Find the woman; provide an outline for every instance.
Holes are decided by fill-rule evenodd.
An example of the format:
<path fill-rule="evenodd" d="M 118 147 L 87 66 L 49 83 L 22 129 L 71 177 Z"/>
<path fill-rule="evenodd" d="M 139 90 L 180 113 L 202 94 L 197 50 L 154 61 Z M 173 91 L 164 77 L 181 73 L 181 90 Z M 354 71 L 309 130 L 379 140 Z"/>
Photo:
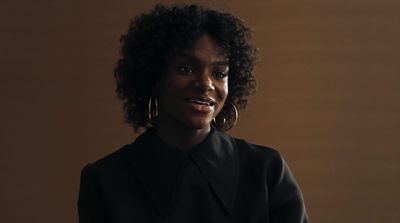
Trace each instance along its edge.
<path fill-rule="evenodd" d="M 136 130 L 146 129 L 134 142 L 84 168 L 82 172 L 78 206 L 80 222 L 111 222 L 115 223 L 130 222 L 270 222 L 308 222 L 301 193 L 288 167 L 278 152 L 272 149 L 252 144 L 240 139 L 234 138 L 223 133 L 234 125 L 238 116 L 238 109 L 245 108 L 249 95 L 255 90 L 255 80 L 252 72 L 255 60 L 255 49 L 249 41 L 251 32 L 237 17 L 225 12 L 221 12 L 195 5 L 174 7 L 157 5 L 153 11 L 135 18 L 130 24 L 128 32 L 121 38 L 122 56 L 115 70 L 118 96 L 123 100 L 126 119 Z"/>

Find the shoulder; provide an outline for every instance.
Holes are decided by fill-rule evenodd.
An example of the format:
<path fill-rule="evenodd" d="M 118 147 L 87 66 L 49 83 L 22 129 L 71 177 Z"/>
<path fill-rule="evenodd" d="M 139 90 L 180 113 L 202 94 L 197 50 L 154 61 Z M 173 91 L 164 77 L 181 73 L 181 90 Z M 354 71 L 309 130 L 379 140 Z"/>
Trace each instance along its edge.
<path fill-rule="evenodd" d="M 271 214 L 270 219 L 274 222 L 309 222 L 305 208 L 303 196 L 299 187 L 289 167 L 280 153 L 276 150 L 269 147 L 253 144 L 241 139 L 233 138 L 237 145 L 238 157 L 241 175 L 245 182 L 258 182 L 258 185 L 265 185 L 265 190 L 267 193 L 269 209 Z"/>
<path fill-rule="evenodd" d="M 290 191 L 290 193 L 296 193 L 296 196 L 301 196 L 301 194 L 296 181 L 288 165 L 283 157 L 280 152 L 272 148 L 264 146 L 253 144 L 246 141 L 242 139 L 234 138 L 237 143 L 238 159 L 240 160 L 241 166 L 244 169 L 248 172 L 261 174 L 262 177 L 267 180 L 268 189 L 270 193 L 279 194 L 283 191 L 285 192 Z"/>
<path fill-rule="evenodd" d="M 139 135 L 132 143 L 124 145 L 115 151 L 101 158 L 94 162 L 88 164 L 83 168 L 83 172 L 87 171 L 91 172 L 95 172 L 99 174 L 106 175 L 119 175 L 126 172 L 130 169 L 130 165 L 133 161 L 133 158 L 137 156 L 139 151 L 143 151 L 143 148 L 147 147 L 148 141 L 151 140 L 148 131 L 146 131 Z"/>
<path fill-rule="evenodd" d="M 98 160 L 88 164 L 83 168 L 82 173 L 82 174 L 87 173 L 93 174 L 96 175 L 112 175 L 128 167 L 128 162 L 130 155 L 132 149 L 133 151 L 134 147 L 134 143 L 130 144 L 128 144 L 121 147 L 115 151 L 99 159 Z"/>
<path fill-rule="evenodd" d="M 266 178 L 271 189 L 274 187 L 274 184 L 285 178 L 291 181 L 295 181 L 289 167 L 284 158 L 278 150 L 265 146 L 254 144 L 242 139 L 238 138 L 232 137 L 236 145 L 238 158 L 241 168 L 248 172 L 257 173 Z"/>
<path fill-rule="evenodd" d="M 279 151 L 273 148 L 256 144 L 251 143 L 243 139 L 234 137 L 231 137 L 232 141 L 233 140 L 236 145 L 237 150 L 238 154 L 240 157 L 252 159 L 254 161 L 259 161 L 265 163 L 276 161 L 280 161 L 279 160 L 283 161 L 283 157 Z"/>
<path fill-rule="evenodd" d="M 129 152 L 131 146 L 130 143 L 119 148 L 113 152 L 99 159 L 92 163 L 90 164 L 95 167 L 99 167 L 111 165 L 115 163 L 117 163 L 121 161 L 126 157 Z"/>

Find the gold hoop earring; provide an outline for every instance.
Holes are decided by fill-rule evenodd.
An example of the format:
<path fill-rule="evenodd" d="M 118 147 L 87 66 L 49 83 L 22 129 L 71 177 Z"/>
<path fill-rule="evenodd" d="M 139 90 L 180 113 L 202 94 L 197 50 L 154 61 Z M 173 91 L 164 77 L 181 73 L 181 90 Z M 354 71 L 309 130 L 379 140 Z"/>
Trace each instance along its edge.
<path fill-rule="evenodd" d="M 149 122 L 153 125 L 155 123 L 158 116 L 158 100 L 155 96 L 151 96 L 149 99 L 148 106 L 147 114 Z"/>
<path fill-rule="evenodd" d="M 234 103 L 229 101 L 224 104 L 224 105 L 220 113 L 215 117 L 214 117 L 212 123 L 211 121 L 211 126 L 223 132 L 227 131 L 234 127 L 237 122 L 238 118 L 238 111 Z M 231 106 L 230 111 L 226 109 L 228 104 L 229 105 Z"/>

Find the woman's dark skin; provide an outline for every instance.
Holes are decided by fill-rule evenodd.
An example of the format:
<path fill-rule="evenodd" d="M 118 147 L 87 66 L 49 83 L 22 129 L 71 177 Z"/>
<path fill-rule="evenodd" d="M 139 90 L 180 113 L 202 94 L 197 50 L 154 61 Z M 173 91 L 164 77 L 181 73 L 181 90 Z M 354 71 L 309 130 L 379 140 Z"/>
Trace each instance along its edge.
<path fill-rule="evenodd" d="M 160 75 L 160 79 L 154 89 L 155 94 L 159 100 L 159 113 L 157 129 L 158 136 L 166 143 L 179 149 L 185 150 L 192 148 L 204 140 L 210 131 L 210 124 L 213 119 L 221 110 L 224 104 L 228 94 L 228 75 L 229 71 L 228 60 L 224 55 L 223 51 L 209 35 L 203 33 L 194 43 L 191 49 L 187 49 L 176 53 L 172 57 L 167 63 L 166 71 Z"/>

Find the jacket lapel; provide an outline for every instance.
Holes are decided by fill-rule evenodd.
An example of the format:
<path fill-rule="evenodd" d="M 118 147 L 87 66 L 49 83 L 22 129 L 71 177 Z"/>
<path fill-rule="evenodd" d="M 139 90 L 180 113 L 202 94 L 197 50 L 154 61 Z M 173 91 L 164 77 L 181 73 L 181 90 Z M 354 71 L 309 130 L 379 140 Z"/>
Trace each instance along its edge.
<path fill-rule="evenodd" d="M 238 172 L 237 149 L 234 140 L 229 136 L 214 130 L 213 129 L 208 138 L 200 144 L 198 148 L 194 149 L 190 153 L 203 174 L 220 200 L 228 214 L 232 214 L 236 195 L 238 176 Z"/>
<path fill-rule="evenodd" d="M 160 141 L 157 136 L 154 129 L 149 129 L 137 138 L 131 145 L 130 163 L 134 171 L 148 196 L 161 216 L 165 218 L 174 196 L 176 188 L 181 180 L 189 156 L 191 156 L 208 182 L 228 214 L 232 213 L 236 194 L 238 177 L 238 171 L 237 150 L 235 142 L 232 137 L 219 132 L 215 130 L 211 131 L 207 138 L 188 153 L 169 146 Z"/>
<path fill-rule="evenodd" d="M 132 166 L 135 173 L 139 179 L 145 191 L 159 213 L 164 218 L 165 218 L 174 193 L 183 171 L 188 158 L 186 153 L 167 146 L 159 141 L 155 134 L 153 129 L 150 129 L 138 137 L 132 145 L 133 147 L 130 157 Z"/>

